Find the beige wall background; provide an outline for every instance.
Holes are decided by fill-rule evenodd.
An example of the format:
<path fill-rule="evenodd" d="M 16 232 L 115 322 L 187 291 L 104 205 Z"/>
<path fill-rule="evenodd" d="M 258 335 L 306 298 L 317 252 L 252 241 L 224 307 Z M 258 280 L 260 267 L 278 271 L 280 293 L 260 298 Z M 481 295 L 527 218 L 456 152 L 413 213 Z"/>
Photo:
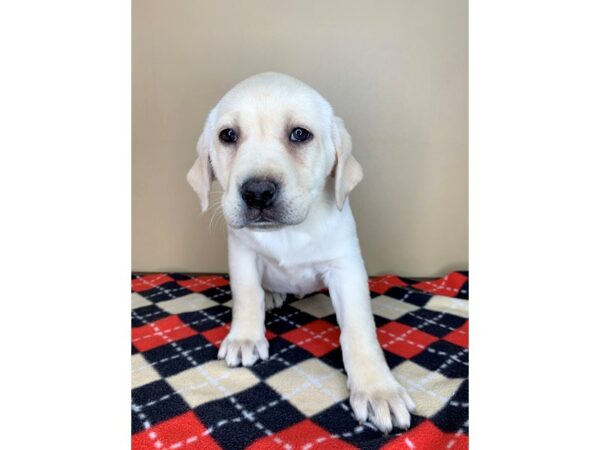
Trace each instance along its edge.
<path fill-rule="evenodd" d="M 225 225 L 221 222 L 210 224 L 211 214 L 201 215 L 198 200 L 184 178 L 195 157 L 195 144 L 209 110 L 230 87 L 247 76 L 264 71 L 282 71 L 309 83 L 331 102 L 337 114 L 344 119 L 354 141 L 354 150 L 365 171 L 365 178 L 350 197 L 369 274 L 393 273 L 416 277 L 438 276 L 450 270 L 467 268 L 468 261 L 467 34 L 467 0 L 382 0 L 371 2 L 358 0 L 300 1 L 253 0 L 249 1 L 133 0 L 133 85 L 132 264 L 135 271 L 227 272 Z"/>

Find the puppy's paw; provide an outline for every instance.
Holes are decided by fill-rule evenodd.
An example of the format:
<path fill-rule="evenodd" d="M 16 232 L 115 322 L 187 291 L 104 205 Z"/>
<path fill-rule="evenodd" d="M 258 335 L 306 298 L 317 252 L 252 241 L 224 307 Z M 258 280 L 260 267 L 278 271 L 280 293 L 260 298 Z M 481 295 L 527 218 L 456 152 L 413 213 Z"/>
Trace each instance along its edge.
<path fill-rule="evenodd" d="M 268 349 L 269 345 L 267 339 L 263 336 L 256 338 L 247 338 L 239 335 L 235 336 L 230 333 L 221 344 L 218 354 L 218 359 L 224 359 L 227 365 L 231 367 L 237 366 L 241 363 L 245 367 L 251 366 L 259 359 L 264 360 L 268 359 Z"/>
<path fill-rule="evenodd" d="M 265 291 L 265 304 L 266 310 L 270 310 L 276 308 L 278 308 L 282 306 L 286 297 L 286 294 L 276 293 Z"/>
<path fill-rule="evenodd" d="M 405 430 L 409 428 L 410 424 L 410 412 L 414 412 L 416 406 L 407 391 L 392 378 L 386 377 L 386 381 L 380 380 L 374 383 L 349 383 L 350 393 L 350 404 L 359 422 L 363 423 L 367 420 L 380 430 L 386 434 L 390 432 L 394 426 L 398 427 Z"/>

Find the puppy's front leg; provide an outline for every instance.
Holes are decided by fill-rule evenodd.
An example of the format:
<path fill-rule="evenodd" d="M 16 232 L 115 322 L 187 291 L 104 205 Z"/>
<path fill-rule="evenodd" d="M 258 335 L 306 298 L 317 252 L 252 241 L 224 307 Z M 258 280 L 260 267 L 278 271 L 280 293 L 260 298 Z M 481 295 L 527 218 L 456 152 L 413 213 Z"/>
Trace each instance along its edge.
<path fill-rule="evenodd" d="M 331 297 L 341 331 L 340 339 L 343 355 L 344 366 L 348 375 L 348 385 L 350 392 L 350 403 L 358 420 L 362 422 L 368 420 L 387 434 L 392 428 L 392 424 L 407 430 L 410 424 L 410 412 L 414 411 L 415 406 L 407 391 L 397 382 L 389 368 L 377 339 L 374 320 L 371 309 L 367 275 L 360 255 L 335 268 L 329 273 L 328 282 Z"/>
<path fill-rule="evenodd" d="M 237 366 L 241 362 L 245 366 L 252 366 L 259 357 L 263 360 L 268 359 L 268 342 L 265 337 L 265 309 L 264 292 L 261 286 L 261 275 L 258 269 L 256 254 L 244 246 L 238 240 L 229 238 L 229 263 L 233 304 L 231 330 L 221 345 L 218 354 L 218 359 L 225 359 L 228 366 Z"/>

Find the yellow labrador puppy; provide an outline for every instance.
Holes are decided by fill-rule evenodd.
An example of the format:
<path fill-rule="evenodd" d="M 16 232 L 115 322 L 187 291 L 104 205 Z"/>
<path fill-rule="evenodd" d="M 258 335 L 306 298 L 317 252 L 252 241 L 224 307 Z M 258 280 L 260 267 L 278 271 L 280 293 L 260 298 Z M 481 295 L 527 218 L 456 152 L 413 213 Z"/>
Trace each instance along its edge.
<path fill-rule="evenodd" d="M 408 429 L 415 405 L 405 389 L 399 385 L 387 365 L 377 339 L 370 303 L 368 281 L 347 196 L 363 177 L 362 167 L 351 154 L 351 139 L 341 119 L 335 116 L 329 103 L 313 89 L 292 77 L 275 73 L 265 73 L 248 78 L 231 89 L 210 112 L 197 145 L 198 156 L 186 178 L 200 198 L 202 212 L 208 209 L 210 184 L 215 177 L 224 190 L 221 206 L 228 228 L 229 265 L 233 300 L 233 316 L 230 332 L 220 347 L 218 356 L 230 366 L 250 366 L 259 359 L 268 359 L 268 342 L 265 337 L 265 310 L 280 305 L 288 292 L 300 296 L 328 287 L 341 330 L 341 344 L 350 393 L 350 403 L 358 420 L 362 422 L 368 420 L 384 432 L 390 431 L 393 425 Z"/>

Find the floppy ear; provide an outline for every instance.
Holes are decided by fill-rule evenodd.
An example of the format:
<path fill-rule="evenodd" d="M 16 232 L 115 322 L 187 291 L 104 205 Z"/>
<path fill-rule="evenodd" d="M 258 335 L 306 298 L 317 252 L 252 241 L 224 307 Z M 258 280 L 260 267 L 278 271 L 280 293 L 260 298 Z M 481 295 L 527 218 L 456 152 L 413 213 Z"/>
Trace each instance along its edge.
<path fill-rule="evenodd" d="M 191 168 L 187 174 L 187 180 L 200 199 L 201 211 L 204 212 L 207 210 L 209 203 L 209 193 L 211 184 L 214 178 L 209 158 L 209 152 L 212 136 L 211 114 L 207 120 L 203 131 L 197 143 L 197 150 L 198 156 Z"/>
<path fill-rule="evenodd" d="M 342 119 L 338 117 L 334 117 L 332 130 L 334 146 L 336 153 L 336 161 L 334 166 L 335 176 L 335 196 L 337 208 L 341 211 L 346 198 L 352 190 L 363 178 L 363 171 L 361 166 L 351 153 L 352 149 L 352 143 L 351 138 L 345 127 Z"/>

